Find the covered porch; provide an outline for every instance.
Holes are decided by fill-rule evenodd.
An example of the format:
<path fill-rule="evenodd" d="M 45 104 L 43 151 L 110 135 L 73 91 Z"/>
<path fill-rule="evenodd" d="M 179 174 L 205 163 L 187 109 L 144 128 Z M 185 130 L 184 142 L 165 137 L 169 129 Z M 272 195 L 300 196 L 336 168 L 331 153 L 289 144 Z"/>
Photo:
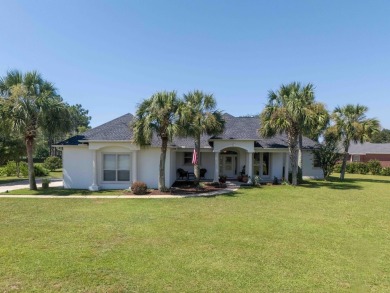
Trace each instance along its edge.
<path fill-rule="evenodd" d="M 253 142 L 246 141 L 242 143 L 235 141 L 230 141 L 229 144 L 221 142 L 214 143 L 214 149 L 202 149 L 199 157 L 201 173 L 201 181 L 208 182 L 218 182 L 221 176 L 226 176 L 229 181 L 237 181 L 238 177 L 242 175 L 249 175 L 252 179 L 256 176 L 259 176 L 262 182 L 272 182 L 275 176 L 279 180 L 288 178 L 289 164 L 290 166 L 288 151 L 287 149 L 271 149 L 255 148 Z M 192 181 L 195 179 L 194 174 L 194 167 L 192 164 L 192 149 L 184 149 L 180 150 L 176 150 L 175 163 L 176 181 Z"/>

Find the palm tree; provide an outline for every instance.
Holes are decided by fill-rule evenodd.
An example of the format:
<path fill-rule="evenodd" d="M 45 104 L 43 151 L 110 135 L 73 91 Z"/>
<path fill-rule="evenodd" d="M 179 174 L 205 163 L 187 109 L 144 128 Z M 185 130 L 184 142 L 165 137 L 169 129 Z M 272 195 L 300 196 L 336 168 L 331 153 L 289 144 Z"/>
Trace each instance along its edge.
<path fill-rule="evenodd" d="M 183 136 L 193 137 L 195 141 L 195 149 L 198 159 L 194 164 L 195 184 L 196 186 L 199 182 L 200 178 L 200 140 L 202 134 L 215 135 L 219 134 L 224 131 L 225 122 L 222 116 L 222 112 L 216 109 L 216 102 L 212 94 L 206 94 L 198 90 L 196 90 L 185 95 L 184 96 L 184 102 L 180 108 L 180 134 Z"/>
<path fill-rule="evenodd" d="M 310 83 L 302 87 L 300 83 L 293 83 L 292 86 L 299 96 L 302 103 L 301 105 L 300 118 L 302 127 L 298 137 L 298 170 L 300 170 L 302 175 L 303 169 L 302 159 L 303 139 L 303 135 L 310 137 L 312 139 L 317 141 L 322 132 L 324 131 L 327 126 L 329 122 L 329 114 L 324 104 L 315 101 L 314 85 Z"/>
<path fill-rule="evenodd" d="M 34 71 L 23 74 L 19 71 L 15 70 L 7 73 L 6 77 L 0 78 L 0 95 L 10 109 L 9 114 L 9 118 L 12 122 L 14 128 L 23 136 L 26 147 L 28 163 L 29 182 L 31 191 L 37 189 L 35 178 L 33 159 L 33 149 L 38 130 L 49 131 L 66 128 L 69 116 L 64 103 L 59 99 L 53 84 L 43 79 L 39 73 Z M 57 118 L 55 123 L 48 123 L 52 120 L 55 113 Z"/>
<path fill-rule="evenodd" d="M 259 133 L 265 137 L 271 137 L 278 133 L 286 133 L 288 141 L 290 158 L 292 171 L 292 185 L 297 185 L 298 164 L 302 165 L 300 158 L 298 161 L 298 155 L 301 159 L 300 151 L 302 148 L 302 136 L 319 124 L 316 120 L 316 113 L 321 112 L 325 109 L 323 105 L 315 102 L 314 98 L 313 85 L 309 84 L 303 87 L 297 81 L 286 85 L 282 85 L 277 92 L 270 91 L 268 97 L 268 102 L 260 115 L 260 119 L 261 125 Z"/>
<path fill-rule="evenodd" d="M 136 119 L 133 125 L 134 137 L 134 142 L 141 146 L 150 145 L 153 135 L 156 134 L 161 140 L 161 148 L 159 172 L 159 182 L 158 187 L 162 192 L 167 190 L 165 183 L 165 168 L 166 154 L 168 142 L 172 140 L 173 136 L 177 131 L 178 112 L 179 102 L 175 91 L 168 92 L 164 91 L 162 92 L 157 92 L 148 99 L 145 99 L 138 107 L 136 114 Z"/>
<path fill-rule="evenodd" d="M 332 119 L 334 123 L 328 130 L 329 133 L 333 133 L 341 142 L 344 149 L 342 166 L 341 170 L 340 179 L 344 180 L 349 147 L 352 140 L 355 143 L 359 142 L 362 143 L 369 140 L 373 134 L 379 132 L 380 125 L 378 120 L 374 118 L 366 118 L 367 107 L 359 104 L 355 105 L 349 104 L 343 107 L 336 107 L 332 114 Z"/>

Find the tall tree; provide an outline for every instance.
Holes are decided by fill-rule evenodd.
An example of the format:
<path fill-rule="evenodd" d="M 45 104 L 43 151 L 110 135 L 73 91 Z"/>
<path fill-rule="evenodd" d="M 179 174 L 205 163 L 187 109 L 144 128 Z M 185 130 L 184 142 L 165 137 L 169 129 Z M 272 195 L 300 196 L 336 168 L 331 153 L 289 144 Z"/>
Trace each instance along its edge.
<path fill-rule="evenodd" d="M 178 112 L 179 104 L 179 100 L 175 91 L 168 92 L 164 91 L 162 92 L 157 92 L 148 99 L 144 100 L 138 107 L 136 114 L 136 119 L 133 125 L 134 136 L 134 140 L 138 145 L 143 146 L 150 145 L 154 134 L 158 136 L 161 140 L 161 148 L 159 172 L 159 190 L 163 191 L 167 190 L 165 183 L 165 165 L 167 148 L 168 142 L 172 140 L 173 135 L 177 133 Z"/>
<path fill-rule="evenodd" d="M 390 130 L 388 129 L 382 129 L 381 131 L 377 133 L 372 135 L 371 142 L 374 143 L 390 143 Z"/>
<path fill-rule="evenodd" d="M 270 91 L 268 97 L 268 101 L 260 116 L 261 127 L 259 133 L 265 137 L 271 137 L 278 133 L 287 135 L 292 172 L 292 185 L 297 185 L 298 163 L 299 148 L 301 150 L 301 141 L 300 137 L 304 134 L 313 131 L 314 127 L 319 127 L 317 120 L 316 113 L 321 112 L 325 109 L 323 105 L 319 103 L 315 103 L 314 99 L 313 86 L 310 84 L 302 88 L 301 83 L 294 82 L 286 85 L 282 85 L 278 91 Z"/>
<path fill-rule="evenodd" d="M 358 142 L 362 143 L 369 140 L 373 135 L 379 131 L 379 121 L 374 118 L 366 118 L 367 107 L 359 104 L 355 105 L 349 104 L 343 107 L 336 107 L 332 114 L 333 125 L 327 130 L 337 137 L 342 144 L 343 148 L 343 159 L 340 179 L 344 181 L 348 152 L 351 141 L 358 143 Z"/>
<path fill-rule="evenodd" d="M 19 71 L 15 70 L 7 73 L 4 77 L 0 78 L 0 95 L 9 108 L 9 118 L 12 122 L 13 128 L 19 132 L 23 136 L 26 147 L 27 154 L 30 189 L 35 191 L 37 188 L 35 178 L 33 159 L 33 149 L 36 136 L 39 129 L 50 131 L 55 131 L 59 128 L 63 128 L 68 115 L 65 104 L 59 99 L 53 84 L 43 79 L 38 72 L 34 71 L 23 74 Z M 55 123 L 51 123 L 54 121 L 53 116 L 59 118 Z"/>
<path fill-rule="evenodd" d="M 291 89 L 296 92 L 299 97 L 300 104 L 300 111 L 296 111 L 299 116 L 301 128 L 300 129 L 298 139 L 298 167 L 302 175 L 303 170 L 303 166 L 302 161 L 303 157 L 302 153 L 303 149 L 303 134 L 317 141 L 320 135 L 325 129 L 329 122 L 329 114 L 324 104 L 320 103 L 315 100 L 314 85 L 310 83 L 304 86 L 297 82 L 295 82 L 290 85 Z"/>
<path fill-rule="evenodd" d="M 89 111 L 83 108 L 81 104 L 75 104 L 77 105 L 73 105 L 69 106 L 69 111 L 71 116 L 72 126 L 72 131 L 71 135 L 75 135 L 79 133 L 81 133 L 89 129 L 90 128 L 90 124 L 91 116 L 88 115 Z"/>
<path fill-rule="evenodd" d="M 195 142 L 195 150 L 198 158 L 194 165 L 195 185 L 199 184 L 200 176 L 200 153 L 201 135 L 205 134 L 212 135 L 216 135 L 222 133 L 224 129 L 225 122 L 222 116 L 222 112 L 216 109 L 216 101 L 212 94 L 206 94 L 198 90 L 196 90 L 185 95 L 184 96 L 184 102 L 180 108 L 180 135 L 193 137 Z"/>

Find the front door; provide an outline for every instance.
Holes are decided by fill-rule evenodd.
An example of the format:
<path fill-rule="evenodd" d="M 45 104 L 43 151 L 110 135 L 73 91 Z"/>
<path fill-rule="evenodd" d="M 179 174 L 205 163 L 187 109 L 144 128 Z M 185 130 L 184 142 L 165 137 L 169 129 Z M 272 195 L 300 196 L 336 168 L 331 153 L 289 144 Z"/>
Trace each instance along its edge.
<path fill-rule="evenodd" d="M 237 173 L 236 167 L 237 165 L 237 155 L 236 155 L 225 154 L 220 156 L 220 175 L 224 175 L 228 177 L 236 177 Z"/>

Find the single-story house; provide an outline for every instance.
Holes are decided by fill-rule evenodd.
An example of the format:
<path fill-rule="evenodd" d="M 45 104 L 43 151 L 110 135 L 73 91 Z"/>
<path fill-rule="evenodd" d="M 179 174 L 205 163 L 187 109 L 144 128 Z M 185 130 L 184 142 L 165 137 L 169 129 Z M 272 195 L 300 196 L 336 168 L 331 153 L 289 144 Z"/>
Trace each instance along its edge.
<path fill-rule="evenodd" d="M 156 188 L 158 184 L 160 148 L 160 140 L 156 135 L 149 146 L 141 147 L 133 143 L 133 132 L 130 126 L 134 118 L 133 114 L 127 114 L 81 134 L 70 138 L 58 144 L 63 150 L 63 166 L 64 188 L 95 189 L 126 189 L 135 181 L 144 181 L 148 187 Z M 286 135 L 277 135 L 271 138 L 264 138 L 258 135 L 258 130 L 260 126 L 258 117 L 235 117 L 228 114 L 223 114 L 226 122 L 225 130 L 221 135 L 215 136 L 202 135 L 201 139 L 200 166 L 207 170 L 204 178 L 208 180 L 218 181 L 220 174 L 235 179 L 245 168 L 245 173 L 252 177 L 258 175 L 265 181 L 272 181 L 274 177 L 279 179 L 287 178 L 290 167 L 287 139 Z M 175 137 L 168 147 L 166 159 L 166 185 L 170 186 L 180 177 L 176 170 L 180 168 L 193 173 L 192 157 L 194 146 L 194 139 Z M 322 169 L 314 163 L 312 151 L 317 143 L 305 137 L 303 143 L 303 177 L 319 178 L 323 177 Z"/>
<path fill-rule="evenodd" d="M 349 156 L 348 160 L 351 162 L 367 162 L 374 159 L 380 162 L 382 167 L 390 167 L 390 143 L 374 143 L 366 142 L 362 144 L 358 143 L 351 142 L 348 152 Z"/>

